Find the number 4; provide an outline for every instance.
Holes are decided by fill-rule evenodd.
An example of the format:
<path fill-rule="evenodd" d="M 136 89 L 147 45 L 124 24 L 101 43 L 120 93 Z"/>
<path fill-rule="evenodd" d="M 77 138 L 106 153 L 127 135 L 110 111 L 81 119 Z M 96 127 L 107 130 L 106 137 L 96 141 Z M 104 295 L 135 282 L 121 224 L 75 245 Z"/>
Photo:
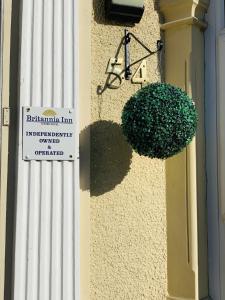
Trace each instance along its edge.
<path fill-rule="evenodd" d="M 133 77 L 132 78 L 132 83 L 138 83 L 136 84 L 146 83 L 148 81 L 147 76 L 146 60 L 143 60 L 136 71 Z"/>

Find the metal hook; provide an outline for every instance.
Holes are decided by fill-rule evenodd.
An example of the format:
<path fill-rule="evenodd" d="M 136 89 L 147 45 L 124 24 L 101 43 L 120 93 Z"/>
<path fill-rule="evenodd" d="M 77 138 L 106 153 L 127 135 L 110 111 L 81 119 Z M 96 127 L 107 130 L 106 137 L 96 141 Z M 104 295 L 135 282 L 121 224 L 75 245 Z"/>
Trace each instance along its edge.
<path fill-rule="evenodd" d="M 124 41 L 125 45 L 125 78 L 126 80 L 130 80 L 132 73 L 131 69 L 130 68 L 130 51 L 129 46 L 131 39 L 129 31 L 126 28 L 125 31 L 125 37 Z"/>

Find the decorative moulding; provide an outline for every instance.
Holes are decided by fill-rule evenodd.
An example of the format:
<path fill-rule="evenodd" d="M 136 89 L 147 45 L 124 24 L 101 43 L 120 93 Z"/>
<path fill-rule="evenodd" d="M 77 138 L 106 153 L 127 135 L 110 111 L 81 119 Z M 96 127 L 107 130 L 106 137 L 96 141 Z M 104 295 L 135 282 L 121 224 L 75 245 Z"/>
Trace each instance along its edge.
<path fill-rule="evenodd" d="M 207 9 L 209 5 L 209 0 L 184 0 L 160 0 L 160 8 L 163 9 L 174 9 L 174 7 L 179 6 L 185 6 L 187 4 L 193 4 L 197 6 L 199 6 L 207 10 Z"/>
<path fill-rule="evenodd" d="M 188 25 L 195 25 L 203 29 L 207 28 L 207 24 L 204 20 L 205 14 L 207 11 L 209 4 L 209 0 L 198 0 L 200 1 L 194 0 L 160 0 L 160 11 L 164 17 L 165 22 L 161 27 L 163 30 L 173 26 L 183 25 L 187 24 Z"/>

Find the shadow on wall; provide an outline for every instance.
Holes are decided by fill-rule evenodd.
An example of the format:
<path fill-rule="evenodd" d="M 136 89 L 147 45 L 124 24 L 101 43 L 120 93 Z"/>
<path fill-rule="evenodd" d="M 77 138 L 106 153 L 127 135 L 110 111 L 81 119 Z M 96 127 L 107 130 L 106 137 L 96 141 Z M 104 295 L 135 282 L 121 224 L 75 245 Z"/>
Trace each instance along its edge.
<path fill-rule="evenodd" d="M 94 18 L 95 22 L 96 22 L 99 24 L 112 25 L 116 25 L 121 26 L 121 23 L 117 21 L 115 21 L 107 20 L 106 16 L 105 15 L 105 0 L 93 0 L 93 4 Z M 159 12 L 160 0 L 154 0 L 154 9 Z M 136 25 L 133 23 L 123 23 L 123 26 L 128 27 L 133 27 Z M 163 21 L 162 18 L 161 14 L 160 17 L 160 21 Z"/>
<path fill-rule="evenodd" d="M 105 24 L 106 23 L 105 12 L 105 0 L 93 0 L 94 19 L 97 23 L 101 24 Z"/>
<path fill-rule="evenodd" d="M 160 5 L 160 0 L 154 0 L 154 9 L 157 11 L 159 11 Z"/>
<path fill-rule="evenodd" d="M 118 21 L 112 21 L 107 19 L 105 15 L 105 0 L 93 0 L 93 4 L 94 18 L 95 22 L 99 23 L 97 24 L 112 25 L 117 26 L 121 26 L 121 23 Z M 132 27 L 135 25 L 132 23 L 123 23 L 122 25 L 126 27 Z"/>
<path fill-rule="evenodd" d="M 5 278 L 4 295 L 4 299 L 14 299 L 13 290 L 13 279 L 14 243 L 15 235 L 14 237 L 15 229 L 14 227 L 15 223 L 15 213 L 16 205 L 15 201 L 16 185 L 15 177 L 16 171 L 16 164 L 17 166 L 16 158 L 18 122 L 17 118 L 18 114 L 17 110 L 18 100 L 18 96 L 19 92 L 18 89 L 19 67 L 19 57 L 20 43 L 19 39 L 20 33 L 20 22 L 21 0 L 12 0 L 11 27 L 11 32 L 10 63 L 10 92 L 9 105 L 11 108 L 11 116 L 13 121 L 9 128 L 9 142 L 8 165 L 8 176 L 7 181 L 11 183 L 7 185 L 7 201 L 6 224 L 5 264 Z"/>
<path fill-rule="evenodd" d="M 84 157 L 89 150 L 89 145 L 84 141 L 88 141 L 88 136 L 90 136 L 90 147 L 91 151 L 90 160 L 90 190 L 91 196 L 99 196 L 114 189 L 116 185 L 120 184 L 125 176 L 127 175 L 130 168 L 132 154 L 132 150 L 126 141 L 122 133 L 121 127 L 116 123 L 109 121 L 101 120 L 92 124 L 81 132 L 80 137 L 80 156 L 81 162 L 85 161 Z M 83 165 L 81 169 L 81 190 L 89 190 L 88 181 L 83 180 L 86 175 L 87 167 Z"/>

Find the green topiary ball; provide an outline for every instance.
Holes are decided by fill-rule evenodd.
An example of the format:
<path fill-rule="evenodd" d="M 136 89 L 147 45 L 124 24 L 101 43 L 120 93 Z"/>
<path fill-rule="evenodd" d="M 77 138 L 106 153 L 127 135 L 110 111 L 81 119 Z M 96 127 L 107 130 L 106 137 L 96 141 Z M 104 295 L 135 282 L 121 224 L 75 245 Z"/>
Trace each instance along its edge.
<path fill-rule="evenodd" d="M 185 92 L 178 88 L 166 83 L 153 83 L 141 89 L 135 94 L 130 99 L 126 104 L 122 113 L 122 130 L 128 141 L 138 154 L 154 158 L 164 159 L 172 156 L 178 153 L 191 142 L 192 139 L 195 134 L 197 126 L 197 112 L 194 103 Z"/>

